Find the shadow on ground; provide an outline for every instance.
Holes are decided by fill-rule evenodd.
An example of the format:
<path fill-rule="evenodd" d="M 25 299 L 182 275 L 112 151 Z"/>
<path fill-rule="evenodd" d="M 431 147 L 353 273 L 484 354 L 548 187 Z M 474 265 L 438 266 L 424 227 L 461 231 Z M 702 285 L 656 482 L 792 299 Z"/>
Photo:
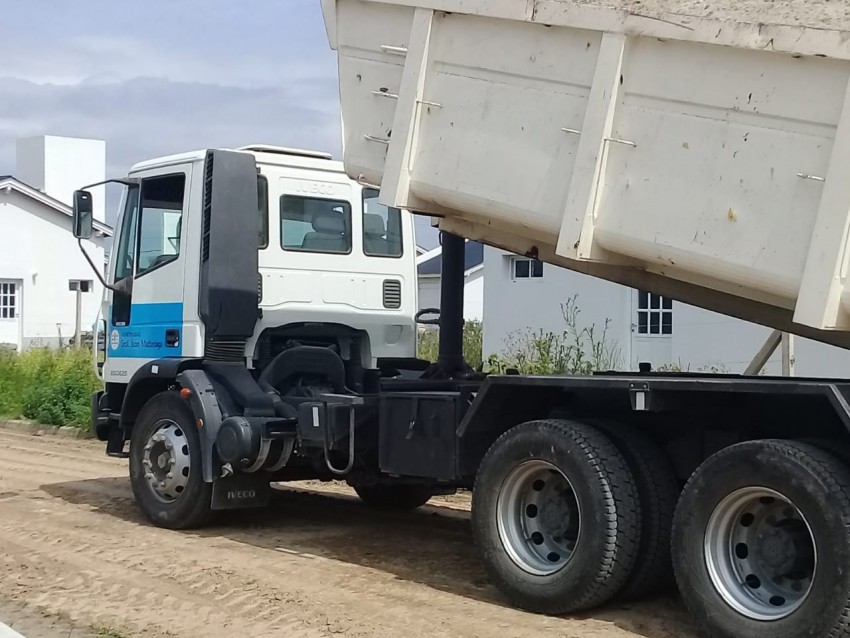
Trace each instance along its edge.
<path fill-rule="evenodd" d="M 223 537 L 264 550 L 327 558 L 391 573 L 398 578 L 422 584 L 443 591 L 496 605 L 509 606 L 497 590 L 490 584 L 474 550 L 468 513 L 437 505 L 430 505 L 412 512 L 400 513 L 377 511 L 366 506 L 353 497 L 292 488 L 274 489 L 270 506 L 261 510 L 223 512 L 216 524 L 204 529 L 182 532 L 197 537 Z M 669 636 L 670 627 L 678 628 L 674 635 L 680 638 L 690 638 L 694 635 L 675 592 L 664 596 L 628 604 L 612 604 L 575 617 L 599 619 L 648 638 L 658 636 L 657 628 L 663 624 Z M 86 505 L 105 514 L 136 523 L 149 525 L 136 507 L 127 478 L 102 478 L 42 485 L 41 489 L 50 495 L 74 504 Z"/>

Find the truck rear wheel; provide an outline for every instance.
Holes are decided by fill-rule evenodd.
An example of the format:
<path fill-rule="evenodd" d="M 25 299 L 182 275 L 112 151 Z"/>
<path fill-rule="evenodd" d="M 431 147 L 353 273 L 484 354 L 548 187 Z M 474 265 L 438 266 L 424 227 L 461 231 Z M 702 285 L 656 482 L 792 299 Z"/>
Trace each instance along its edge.
<path fill-rule="evenodd" d="M 163 392 L 151 398 L 141 411 L 132 430 L 129 463 L 131 485 L 137 501 L 146 517 L 158 526 L 173 529 L 183 529 L 202 526 L 211 520 L 213 513 L 211 509 L 212 485 L 203 481 L 201 467 L 200 440 L 190 408 L 175 392 Z"/>
<path fill-rule="evenodd" d="M 545 420 L 524 423 L 506 432 L 491 446 L 480 466 L 473 493 L 472 522 L 476 543 L 491 577 L 513 604 L 532 611 L 555 614 L 578 611 L 603 603 L 619 591 L 628 577 L 635 560 L 639 539 L 639 506 L 633 477 L 623 457 L 610 440 L 592 427 L 571 421 Z"/>
<path fill-rule="evenodd" d="M 641 517 L 641 527 L 640 542 L 634 567 L 622 590 L 617 595 L 617 601 L 628 601 L 648 596 L 675 587 L 670 549 L 672 522 L 680 490 L 680 486 L 669 460 L 657 444 L 642 432 L 626 424 L 612 422 L 594 423 L 616 445 L 626 461 L 634 477 L 640 505 Z"/>
<path fill-rule="evenodd" d="M 370 485 L 355 485 L 354 489 L 360 499 L 365 503 L 376 508 L 392 510 L 408 510 L 417 508 L 428 502 L 433 494 L 430 487 L 417 485 L 404 485 L 374 484 Z"/>
<path fill-rule="evenodd" d="M 685 603 L 708 634 L 726 638 L 795 638 L 801 636 L 845 636 L 850 632 L 850 540 L 850 473 L 837 459 L 815 447 L 791 441 L 765 440 L 741 443 L 720 451 L 703 463 L 691 477 L 677 505 L 672 546 L 676 577 Z"/>

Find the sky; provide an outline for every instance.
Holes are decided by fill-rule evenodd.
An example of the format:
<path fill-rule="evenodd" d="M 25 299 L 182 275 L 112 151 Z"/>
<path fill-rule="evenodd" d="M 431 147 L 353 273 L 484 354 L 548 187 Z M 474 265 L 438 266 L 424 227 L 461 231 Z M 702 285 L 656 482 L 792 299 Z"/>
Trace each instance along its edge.
<path fill-rule="evenodd" d="M 16 138 L 46 134 L 103 139 L 107 146 L 107 177 L 123 175 L 137 161 L 194 149 L 263 143 L 328 151 L 340 159 L 341 151 L 336 55 L 328 46 L 319 0 L 178 0 L 147 0 L 143 3 L 119 3 L 114 0 L 78 0 L 74 2 L 50 0 L 5 1 L 0 37 L 0 174 L 14 174 Z M 431 248 L 437 239 L 424 218 L 417 218 L 417 241 Z"/>

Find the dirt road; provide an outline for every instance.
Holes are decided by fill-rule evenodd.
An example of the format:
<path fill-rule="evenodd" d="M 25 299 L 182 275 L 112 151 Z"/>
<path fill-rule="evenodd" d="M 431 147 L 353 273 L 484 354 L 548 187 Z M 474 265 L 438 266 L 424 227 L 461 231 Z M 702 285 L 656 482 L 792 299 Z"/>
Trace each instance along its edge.
<path fill-rule="evenodd" d="M 106 458 L 100 443 L 0 430 L 0 620 L 22 627 L 41 615 L 79 629 L 69 635 L 206 637 L 259 636 L 306 638 L 331 636 L 412 638 L 489 637 L 694 638 L 675 598 L 604 608 L 582 618 L 549 618 L 510 609 L 487 581 L 472 551 L 466 499 L 456 498 L 405 514 L 377 514 L 357 502 L 342 488 L 301 485 L 277 491 L 268 510 L 230 515 L 214 527 L 197 532 L 172 532 L 151 527 L 138 515 L 126 476 L 126 461 Z M 38 636 L 69 636 L 68 630 L 53 634 L 42 628 Z"/>

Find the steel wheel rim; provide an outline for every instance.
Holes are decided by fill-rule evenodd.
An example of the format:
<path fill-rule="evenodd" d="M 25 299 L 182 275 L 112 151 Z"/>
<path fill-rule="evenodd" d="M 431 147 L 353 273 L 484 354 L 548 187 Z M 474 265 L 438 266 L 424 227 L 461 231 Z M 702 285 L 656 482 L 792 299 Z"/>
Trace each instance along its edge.
<path fill-rule="evenodd" d="M 793 614 L 804 602 L 810 593 L 817 569 L 817 548 L 811 528 L 803 515 L 790 499 L 772 489 L 761 487 L 746 487 L 729 494 L 717 505 L 708 522 L 704 546 L 708 572 L 716 590 L 733 609 L 750 619 L 761 621 L 775 621 Z"/>
<path fill-rule="evenodd" d="M 156 423 L 144 446 L 142 463 L 145 480 L 153 495 L 163 503 L 174 503 L 186 489 L 190 473 L 190 459 L 188 441 L 182 428 L 174 420 L 162 419 Z"/>
<path fill-rule="evenodd" d="M 526 572 L 539 576 L 550 575 L 564 568 L 572 558 L 578 543 L 581 528 L 579 508 L 572 485 L 565 475 L 553 464 L 539 460 L 528 460 L 514 467 L 504 479 L 498 496 L 496 517 L 500 540 L 511 560 Z"/>

